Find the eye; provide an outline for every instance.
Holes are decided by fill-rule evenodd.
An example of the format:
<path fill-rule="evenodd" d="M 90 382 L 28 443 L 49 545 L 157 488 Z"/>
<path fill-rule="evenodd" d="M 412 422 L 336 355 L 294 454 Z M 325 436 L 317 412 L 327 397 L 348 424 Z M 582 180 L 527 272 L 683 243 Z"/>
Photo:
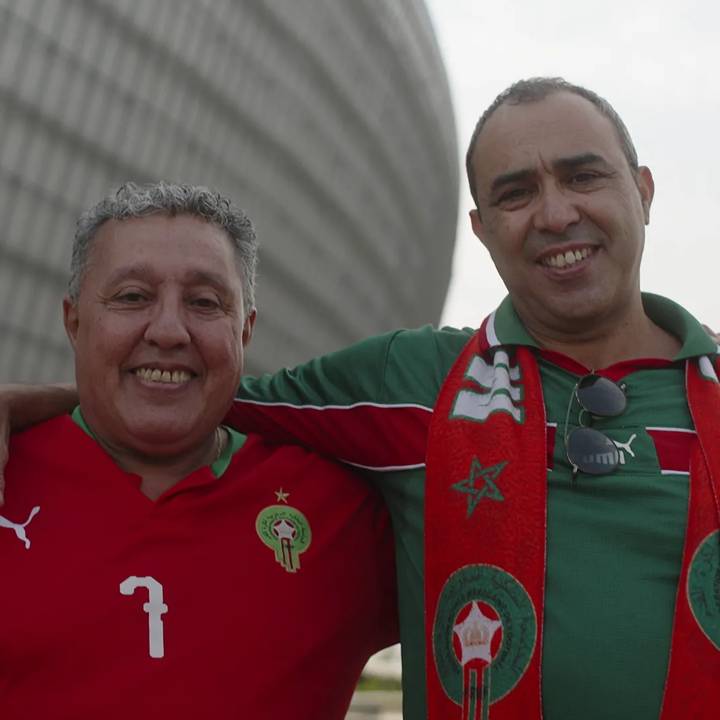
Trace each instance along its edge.
<path fill-rule="evenodd" d="M 189 300 L 189 304 L 194 307 L 201 310 L 213 310 L 218 309 L 221 305 L 220 301 L 216 297 L 203 295 L 201 296 L 191 297 Z"/>
<path fill-rule="evenodd" d="M 501 207 L 510 209 L 520 205 L 530 197 L 531 192 L 529 188 L 525 187 L 516 187 L 504 191 L 497 199 L 496 204 Z"/>
<path fill-rule="evenodd" d="M 147 295 L 141 292 L 132 290 L 134 291 L 129 291 L 123 292 L 115 296 L 114 300 L 121 303 L 130 304 L 138 304 L 147 300 L 148 299 Z"/>
<path fill-rule="evenodd" d="M 597 180 L 602 176 L 598 173 L 593 171 L 582 170 L 575 173 L 569 177 L 568 184 L 572 186 L 583 186 L 588 185 Z"/>

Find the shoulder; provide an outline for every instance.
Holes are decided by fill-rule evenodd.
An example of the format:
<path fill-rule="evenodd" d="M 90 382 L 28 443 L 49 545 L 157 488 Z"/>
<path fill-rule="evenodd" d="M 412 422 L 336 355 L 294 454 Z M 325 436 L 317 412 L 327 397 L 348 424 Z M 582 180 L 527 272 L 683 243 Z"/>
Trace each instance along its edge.
<path fill-rule="evenodd" d="M 430 325 L 426 325 L 416 329 L 395 331 L 389 338 L 388 347 L 394 352 L 423 353 L 428 355 L 430 359 L 434 361 L 447 355 L 453 358 L 457 355 L 471 337 L 474 331 L 469 328 L 459 328 L 445 327 L 438 329 Z"/>
<path fill-rule="evenodd" d="M 235 456 L 226 474 L 231 481 L 241 477 L 246 488 L 256 484 L 264 492 L 270 483 L 275 482 L 284 489 L 303 496 L 309 501 L 333 508 L 339 492 L 346 504 L 353 498 L 357 501 L 369 501 L 380 507 L 382 501 L 378 491 L 357 471 L 308 448 L 300 445 L 273 442 L 256 433 L 249 433 L 245 445 Z"/>
<path fill-rule="evenodd" d="M 395 333 L 387 351 L 384 373 L 385 389 L 392 401 L 417 402 L 432 407 L 435 402 L 436 394 L 457 357 L 472 335 L 473 330 L 449 328 L 436 329 L 430 326 L 425 326 L 414 330 L 405 330 Z"/>
<path fill-rule="evenodd" d="M 75 424 L 69 415 L 61 415 L 34 425 L 22 431 L 11 434 L 9 442 L 10 458 L 12 459 L 13 452 L 21 452 L 32 449 L 34 452 L 42 454 L 46 449 L 51 450 L 57 447 L 63 447 L 67 443 L 78 442 L 84 435 L 83 431 Z"/>
<path fill-rule="evenodd" d="M 474 331 L 469 328 L 458 329 L 450 327 L 436 328 L 430 324 L 413 329 L 401 329 L 371 337 L 325 356 L 326 358 L 345 361 L 352 358 L 363 358 L 381 361 L 394 353 L 421 353 L 435 359 L 438 355 L 447 353 L 456 355 L 472 335 Z"/>

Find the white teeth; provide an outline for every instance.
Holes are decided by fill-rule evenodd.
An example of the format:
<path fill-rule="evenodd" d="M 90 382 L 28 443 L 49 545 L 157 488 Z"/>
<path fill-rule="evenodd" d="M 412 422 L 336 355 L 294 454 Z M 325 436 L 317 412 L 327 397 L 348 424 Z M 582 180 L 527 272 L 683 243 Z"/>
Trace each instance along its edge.
<path fill-rule="evenodd" d="M 186 371 L 180 370 L 171 371 L 146 368 L 138 368 L 134 373 L 143 380 L 150 382 L 180 384 L 188 382 L 191 378 L 191 374 Z"/>
<path fill-rule="evenodd" d="M 547 266 L 561 268 L 572 265 L 588 257 L 592 251 L 588 248 L 583 248 L 582 250 L 568 251 L 556 255 L 543 258 L 542 263 Z"/>

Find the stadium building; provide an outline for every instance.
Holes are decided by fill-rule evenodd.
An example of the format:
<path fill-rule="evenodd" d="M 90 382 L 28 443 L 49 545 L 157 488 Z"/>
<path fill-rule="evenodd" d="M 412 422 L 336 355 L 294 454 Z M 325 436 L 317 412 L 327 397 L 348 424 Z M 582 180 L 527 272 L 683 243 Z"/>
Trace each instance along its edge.
<path fill-rule="evenodd" d="M 71 379 L 72 359 L 61 321 L 60 302 L 66 287 L 72 236 L 77 216 L 123 180 L 206 183 L 232 197 L 255 221 L 261 243 L 257 330 L 247 360 L 251 373 L 289 365 L 386 329 L 438 321 L 449 281 L 457 215 L 458 174 L 455 130 L 446 75 L 423 0 L 0 0 L 0 112 L 3 141 L 0 145 L 0 306 L 0 381 Z"/>

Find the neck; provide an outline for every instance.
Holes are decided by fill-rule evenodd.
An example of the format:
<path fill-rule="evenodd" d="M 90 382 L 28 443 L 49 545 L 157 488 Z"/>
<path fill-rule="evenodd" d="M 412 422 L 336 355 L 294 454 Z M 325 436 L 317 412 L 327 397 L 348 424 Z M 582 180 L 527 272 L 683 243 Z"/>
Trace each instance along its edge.
<path fill-rule="evenodd" d="M 97 436 L 98 442 L 120 468 L 127 472 L 140 476 L 141 480 L 140 489 L 145 495 L 154 500 L 185 477 L 202 467 L 210 465 L 221 455 L 227 441 L 227 432 L 218 427 L 198 445 L 176 454 L 162 455 L 150 455 L 144 452 L 117 446 Z"/>
<path fill-rule="evenodd" d="M 655 324 L 645 313 L 640 303 L 639 311 L 627 313 L 622 319 L 614 318 L 607 322 L 597 321 L 583 324 L 586 329 L 550 328 L 543 328 L 526 324 L 526 328 L 541 347 L 565 354 L 589 369 L 600 369 L 622 361 L 643 358 L 673 359 L 680 350 L 681 344 L 678 339 Z"/>

